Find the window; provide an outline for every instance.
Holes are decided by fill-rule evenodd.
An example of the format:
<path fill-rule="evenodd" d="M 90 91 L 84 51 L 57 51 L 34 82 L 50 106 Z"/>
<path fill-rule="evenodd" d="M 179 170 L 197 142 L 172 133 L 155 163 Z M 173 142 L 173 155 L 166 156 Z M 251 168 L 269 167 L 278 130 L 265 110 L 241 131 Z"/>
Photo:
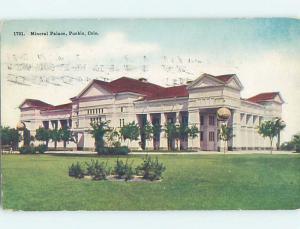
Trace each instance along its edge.
<path fill-rule="evenodd" d="M 209 118 L 209 125 L 214 126 L 215 124 L 215 117 L 212 115 L 210 115 Z"/>
<path fill-rule="evenodd" d="M 200 125 L 204 125 L 204 116 L 202 115 L 200 115 Z"/>
<path fill-rule="evenodd" d="M 102 111 L 100 112 L 103 113 L 104 113 L 104 109 L 102 108 L 98 110 Z"/>
<path fill-rule="evenodd" d="M 121 107 L 121 112 L 124 112 L 124 107 Z"/>
<path fill-rule="evenodd" d="M 124 119 L 120 119 L 119 122 L 120 120 L 120 127 L 122 127 L 126 124 L 125 123 Z"/>
<path fill-rule="evenodd" d="M 90 114 L 90 110 L 88 108 L 87 113 L 88 114 Z"/>
<path fill-rule="evenodd" d="M 203 131 L 200 131 L 200 141 L 203 141 Z"/>
<path fill-rule="evenodd" d="M 211 131 L 209 133 L 209 141 L 212 141 L 210 142 L 215 141 L 215 132 Z"/>

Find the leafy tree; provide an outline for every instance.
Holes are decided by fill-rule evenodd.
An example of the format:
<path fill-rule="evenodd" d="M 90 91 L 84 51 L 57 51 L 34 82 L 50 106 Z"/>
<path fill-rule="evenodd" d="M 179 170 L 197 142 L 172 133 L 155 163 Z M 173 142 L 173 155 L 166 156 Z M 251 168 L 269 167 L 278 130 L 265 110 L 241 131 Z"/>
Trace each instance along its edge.
<path fill-rule="evenodd" d="M 295 135 L 294 135 L 292 139 L 292 142 L 295 146 L 296 152 L 300 152 L 300 133 L 299 133 Z"/>
<path fill-rule="evenodd" d="M 0 126 L 1 144 L 1 146 L 9 145 L 14 150 L 18 148 L 18 144 L 21 140 L 21 137 L 17 129 L 13 128 L 6 127 L 2 127 Z"/>
<path fill-rule="evenodd" d="M 192 139 L 192 146 L 193 144 L 193 140 L 198 136 L 199 132 L 199 129 L 198 128 L 195 124 L 193 125 L 189 128 L 189 133 L 188 133 L 190 138 Z"/>
<path fill-rule="evenodd" d="M 280 118 L 275 118 L 274 123 L 275 121 L 275 125 L 277 129 L 277 150 L 279 150 L 280 146 L 280 136 L 281 132 L 286 126 L 285 122 Z"/>
<path fill-rule="evenodd" d="M 139 130 L 139 126 L 133 121 L 133 122 L 127 124 L 122 127 L 121 126 L 120 133 L 124 140 L 128 140 L 127 139 L 131 142 L 131 141 L 138 140 L 140 132 Z"/>
<path fill-rule="evenodd" d="M 69 141 L 74 141 L 73 138 L 72 132 L 68 129 L 66 128 L 62 128 L 61 130 L 60 128 L 61 139 L 64 143 L 64 148 L 66 148 L 66 143 Z"/>
<path fill-rule="evenodd" d="M 62 133 L 61 135 L 62 129 L 53 129 L 51 130 L 50 131 L 50 137 L 51 139 L 54 143 L 55 150 L 57 147 L 57 142 L 60 142 L 62 140 L 61 136 L 62 138 Z"/>
<path fill-rule="evenodd" d="M 179 124 L 181 125 L 177 125 L 176 128 L 176 133 L 175 135 L 177 148 L 178 150 L 179 142 L 180 141 L 182 141 L 180 140 L 186 141 L 188 137 L 188 135 L 190 131 L 190 130 L 187 124 L 181 123 Z M 180 149 L 182 149 L 182 146 L 180 146 Z"/>
<path fill-rule="evenodd" d="M 226 124 L 222 124 L 220 128 L 219 135 L 220 140 L 224 141 L 225 145 L 224 146 L 224 155 L 226 151 L 226 150 L 228 147 L 228 141 L 230 140 L 234 137 L 233 133 L 233 129 L 232 128 L 227 126 Z"/>
<path fill-rule="evenodd" d="M 153 139 L 153 125 L 151 125 L 151 123 L 147 121 L 143 128 L 145 138 L 146 142 L 148 141 L 152 141 L 150 140 Z M 147 148 L 147 143 L 146 145 L 146 150 Z"/>
<path fill-rule="evenodd" d="M 35 136 L 36 140 L 41 141 L 45 141 L 46 143 L 47 148 L 48 146 L 49 140 L 51 139 L 50 132 L 50 131 L 51 130 L 47 129 L 41 127 L 36 130 L 36 134 Z"/>
<path fill-rule="evenodd" d="M 168 150 L 174 150 L 173 144 L 172 144 L 174 139 L 176 139 L 177 135 L 176 125 L 173 123 L 167 123 L 166 125 L 165 123 L 165 128 L 164 130 L 168 140 Z"/>
<path fill-rule="evenodd" d="M 105 134 L 106 134 L 111 131 L 111 128 L 109 126 L 109 121 L 101 121 L 98 123 L 91 123 L 92 130 L 90 132 L 95 140 L 95 147 L 98 148 L 98 147 L 100 148 L 104 147 L 104 138 Z"/>
<path fill-rule="evenodd" d="M 160 138 L 160 134 L 162 130 L 162 126 L 161 125 L 157 123 L 156 125 L 155 123 L 152 127 L 153 133 L 153 139 L 156 143 Z M 159 149 L 159 145 L 158 144 L 158 148 L 155 144 L 155 149 Z"/>
<path fill-rule="evenodd" d="M 273 141 L 274 139 L 280 132 L 285 126 L 285 124 L 283 128 L 282 121 L 278 121 L 278 119 L 274 119 L 272 120 L 268 120 L 263 122 L 259 125 L 258 130 L 259 134 L 261 134 L 264 138 L 267 137 L 269 138 L 270 142 L 271 149 L 270 153 L 272 154 L 273 145 Z"/>
<path fill-rule="evenodd" d="M 120 136 L 119 132 L 115 129 L 114 128 L 112 129 L 111 130 L 107 132 L 107 139 L 109 143 L 110 146 L 112 146 L 117 142 L 119 141 L 120 137 Z"/>
<path fill-rule="evenodd" d="M 24 128 L 23 133 L 24 146 L 29 146 L 32 139 L 30 133 L 30 131 L 26 128 Z"/>

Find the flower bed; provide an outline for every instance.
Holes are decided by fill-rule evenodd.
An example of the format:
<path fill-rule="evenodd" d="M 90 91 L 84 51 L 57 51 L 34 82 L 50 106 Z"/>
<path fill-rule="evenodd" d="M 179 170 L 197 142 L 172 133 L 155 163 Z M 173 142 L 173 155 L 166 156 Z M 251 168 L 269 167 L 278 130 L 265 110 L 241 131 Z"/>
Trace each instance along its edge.
<path fill-rule="evenodd" d="M 140 182 L 145 181 L 161 181 L 162 175 L 166 168 L 163 164 L 159 162 L 157 158 L 153 159 L 148 155 L 144 157 L 143 161 L 140 165 L 133 169 L 133 162 L 129 163 L 128 159 L 124 163 L 124 161 L 117 159 L 116 163 L 113 169 L 109 167 L 107 162 L 96 160 L 92 160 L 89 162 L 80 163 L 80 162 L 73 163 L 69 168 L 69 176 L 80 179 L 99 180 L 122 181 Z"/>

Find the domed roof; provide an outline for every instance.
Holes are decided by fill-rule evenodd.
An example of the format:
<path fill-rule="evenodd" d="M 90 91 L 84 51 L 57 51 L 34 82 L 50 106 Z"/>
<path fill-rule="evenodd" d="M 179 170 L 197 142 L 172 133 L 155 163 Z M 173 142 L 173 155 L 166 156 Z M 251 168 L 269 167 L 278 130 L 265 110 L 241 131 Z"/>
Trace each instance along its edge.
<path fill-rule="evenodd" d="M 231 113 L 229 109 L 225 107 L 221 107 L 223 108 L 219 108 L 217 111 L 217 116 L 219 120 L 227 120 L 231 117 Z"/>

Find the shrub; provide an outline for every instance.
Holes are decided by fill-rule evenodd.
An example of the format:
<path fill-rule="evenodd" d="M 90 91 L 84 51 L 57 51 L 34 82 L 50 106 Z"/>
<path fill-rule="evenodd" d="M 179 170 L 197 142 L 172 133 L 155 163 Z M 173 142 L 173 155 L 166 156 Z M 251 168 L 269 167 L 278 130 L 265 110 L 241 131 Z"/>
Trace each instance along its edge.
<path fill-rule="evenodd" d="M 35 147 L 35 151 L 40 152 L 38 153 L 43 153 L 47 151 L 48 149 L 47 145 L 43 144 L 41 144 Z"/>
<path fill-rule="evenodd" d="M 132 179 L 134 174 L 134 171 L 132 167 L 132 163 L 130 164 L 128 164 L 128 160 L 127 159 L 125 164 L 122 160 L 117 159 L 116 164 L 114 169 L 114 173 L 119 179 L 124 178 L 125 180 L 126 181 Z"/>
<path fill-rule="evenodd" d="M 157 156 L 155 160 L 154 160 L 149 156 L 148 155 L 143 159 L 143 163 L 139 166 L 136 169 L 136 173 L 143 176 L 144 179 L 147 179 L 152 181 L 161 179 L 162 175 L 166 168 L 165 167 L 163 164 L 158 162 L 158 160 Z"/>
<path fill-rule="evenodd" d="M 97 147 L 96 150 L 98 154 L 103 155 L 127 155 L 130 151 L 128 147 L 126 146 L 121 146 L 119 147 Z"/>
<path fill-rule="evenodd" d="M 69 167 L 69 176 L 81 179 L 82 178 L 83 178 L 85 173 L 84 170 L 83 165 L 78 162 L 74 163 L 75 164 L 71 163 L 73 164 Z"/>
<path fill-rule="evenodd" d="M 36 151 L 35 147 L 31 146 L 22 146 L 24 147 L 20 147 L 19 150 L 20 154 L 32 154 L 36 153 Z"/>
<path fill-rule="evenodd" d="M 87 175 L 89 175 L 91 176 L 93 180 L 105 180 L 107 176 L 108 175 L 110 174 L 110 170 L 111 170 L 108 166 L 106 161 L 106 163 L 102 162 L 100 162 L 97 160 L 91 160 L 90 164 L 89 162 L 86 163 Z"/>
<path fill-rule="evenodd" d="M 281 144 L 280 149 L 283 150 L 291 151 L 295 149 L 295 146 L 293 142 L 285 142 Z"/>

